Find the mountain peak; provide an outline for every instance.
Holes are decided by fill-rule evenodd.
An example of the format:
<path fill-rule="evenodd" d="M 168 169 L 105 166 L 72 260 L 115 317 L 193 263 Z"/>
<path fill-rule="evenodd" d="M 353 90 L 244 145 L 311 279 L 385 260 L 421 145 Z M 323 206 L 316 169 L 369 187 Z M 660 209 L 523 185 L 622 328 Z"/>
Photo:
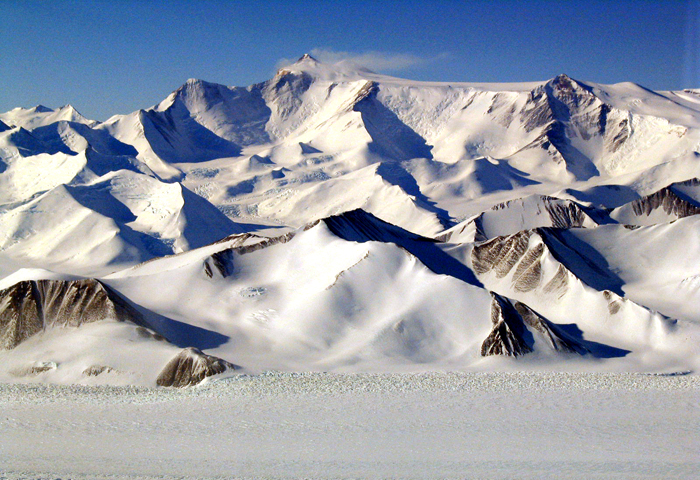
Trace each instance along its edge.
<path fill-rule="evenodd" d="M 581 90 L 590 91 L 591 87 L 563 73 L 556 76 L 546 83 L 556 90 L 565 91 Z"/>
<path fill-rule="evenodd" d="M 289 74 L 304 74 L 309 75 L 315 78 L 334 81 L 345 80 L 354 80 L 366 78 L 367 74 L 373 73 L 349 61 L 342 61 L 334 63 L 325 63 L 315 58 L 308 53 L 301 56 L 297 61 L 278 70 L 277 76 L 283 76 Z"/>
<path fill-rule="evenodd" d="M 320 62 L 315 58 L 309 54 L 305 52 L 295 63 L 295 64 L 299 64 L 308 63 L 313 65 L 317 65 L 322 62 Z"/>
<path fill-rule="evenodd" d="M 49 113 L 54 111 L 54 110 L 41 104 L 36 106 L 31 109 L 30 110 L 37 113 Z"/>

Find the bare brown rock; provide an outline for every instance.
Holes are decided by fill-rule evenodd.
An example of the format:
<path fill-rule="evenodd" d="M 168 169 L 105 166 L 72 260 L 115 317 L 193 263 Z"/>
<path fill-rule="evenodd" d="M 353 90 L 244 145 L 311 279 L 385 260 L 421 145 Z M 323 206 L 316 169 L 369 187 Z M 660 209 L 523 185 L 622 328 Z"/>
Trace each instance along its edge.
<path fill-rule="evenodd" d="M 529 244 L 530 232 L 524 231 L 507 237 L 497 237 L 487 242 L 475 246 L 471 254 L 473 268 L 477 274 L 483 274 L 495 269 L 497 278 L 502 278 L 506 276 L 526 252 Z"/>
<path fill-rule="evenodd" d="M 561 298 L 565 294 L 567 290 L 569 280 L 567 271 L 565 267 L 560 264 L 555 274 L 545 286 L 544 285 L 543 291 L 548 294 L 552 294 L 557 296 L 557 298 Z"/>
<path fill-rule="evenodd" d="M 198 384 L 207 377 L 219 374 L 229 370 L 237 370 L 239 367 L 219 358 L 205 354 L 195 347 L 190 347 L 183 350 L 166 365 L 157 378 L 157 385 L 168 387 L 184 387 Z"/>
<path fill-rule="evenodd" d="M 107 287 L 93 278 L 72 281 L 54 280 L 22 281 L 6 289 L 0 291 L 0 349 L 11 349 L 33 335 L 50 327 L 59 326 L 79 327 L 84 324 L 106 319 L 121 321 L 130 321 L 140 325 L 144 323 L 141 315 Z"/>
<path fill-rule="evenodd" d="M 542 277 L 541 260 L 544 250 L 544 244 L 539 244 L 524 255 L 518 264 L 513 277 L 513 283 L 516 291 L 525 292 L 533 290 L 540 285 Z"/>
<path fill-rule="evenodd" d="M 557 327 L 521 302 L 516 302 L 492 292 L 491 319 L 493 326 L 491 332 L 482 344 L 481 351 L 481 356 L 499 355 L 516 357 L 532 352 L 537 338 L 549 348 L 558 352 L 586 354 L 588 350 L 559 331 Z"/>
<path fill-rule="evenodd" d="M 114 371 L 114 369 L 108 366 L 98 365 L 93 365 L 83 370 L 82 375 L 85 376 L 98 376 L 104 373 L 108 373 Z"/>

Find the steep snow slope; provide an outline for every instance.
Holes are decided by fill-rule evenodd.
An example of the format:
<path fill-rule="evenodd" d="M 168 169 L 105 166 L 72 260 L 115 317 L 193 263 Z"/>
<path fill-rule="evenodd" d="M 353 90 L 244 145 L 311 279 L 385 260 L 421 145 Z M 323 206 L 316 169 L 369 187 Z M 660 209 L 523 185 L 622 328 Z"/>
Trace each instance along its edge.
<path fill-rule="evenodd" d="M 127 170 L 107 174 L 91 184 L 74 186 L 60 185 L 28 201 L 0 213 L 2 232 L 0 236 L 0 251 L 5 256 L 35 266 L 88 275 L 109 273 L 122 266 L 208 244 L 243 230 L 210 204 L 178 184 L 165 184 L 152 177 Z"/>
<path fill-rule="evenodd" d="M 85 119 L 71 107 L 16 109 L 0 115 L 0 278 L 5 288 L 19 288 L 12 273 L 27 267 L 49 269 L 61 275 L 99 277 L 131 301 L 155 330 L 175 344 L 157 347 L 141 383 L 152 384 L 166 357 L 173 360 L 174 384 L 230 364 L 249 368 L 363 370 L 500 368 L 502 355 L 515 355 L 527 365 L 561 365 L 565 368 L 693 369 L 697 363 L 696 270 L 695 225 L 700 209 L 700 102 L 695 92 L 653 92 L 632 84 L 600 85 L 560 75 L 547 81 L 516 84 L 484 84 L 417 82 L 380 75 L 347 63 L 326 65 L 307 55 L 278 71 L 270 80 L 247 87 L 229 87 L 191 79 L 155 106 L 99 123 Z M 27 360 L 36 352 L 62 351 L 71 362 L 91 353 L 89 345 L 73 354 L 60 345 L 94 330 L 129 343 L 133 332 L 105 324 L 42 333 L 6 355 Z M 86 380 L 60 367 L 39 380 Z M 152 348 L 149 340 L 129 346 L 133 352 Z"/>
<path fill-rule="evenodd" d="M 17 127 L 22 127 L 28 130 L 62 121 L 74 122 L 84 124 L 91 127 L 97 125 L 99 122 L 87 119 L 70 105 L 66 105 L 57 109 L 52 109 L 41 105 L 30 108 L 21 108 L 19 107 L 4 113 L 0 113 L 0 120 L 6 124 Z"/>
<path fill-rule="evenodd" d="M 174 168 L 187 174 L 183 181 L 194 190 L 205 195 L 231 215 L 248 219 L 272 217 L 283 223 L 300 226 L 311 218 L 321 218 L 335 212 L 321 211 L 302 217 L 286 212 L 256 210 L 258 204 L 283 196 L 297 196 L 298 185 L 321 184 L 368 165 L 379 163 L 378 173 L 387 184 L 399 187 L 444 227 L 497 204 L 523 196 L 522 187 L 532 187 L 527 192 L 551 195 L 569 186 L 581 192 L 626 175 L 650 183 L 665 172 L 654 173 L 656 168 L 700 146 L 698 103 L 676 100 L 630 85 L 605 86 L 577 81 L 563 75 L 544 83 L 501 85 L 413 82 L 380 75 L 345 65 L 325 65 L 305 55 L 295 64 L 280 69 L 272 80 L 246 88 L 229 87 L 191 80 L 154 108 L 111 119 L 102 126 L 124 142 L 134 144 L 140 155 L 156 171 L 176 175 Z M 255 162 L 255 171 L 242 178 L 234 174 L 243 162 Z M 616 197 L 603 200 L 612 207 L 624 203 L 624 189 Z M 358 188 L 352 208 L 360 206 L 381 214 L 360 201 L 363 196 Z M 203 170 L 217 173 L 216 182 L 196 175 Z M 224 162 L 212 159 L 232 156 L 239 160 Z M 422 234 L 438 233 L 423 226 Z M 641 185 L 635 187 L 643 194 L 650 193 Z M 421 227 L 407 222 L 404 227 Z"/>
<path fill-rule="evenodd" d="M 614 209 L 611 213 L 611 217 L 620 223 L 640 226 L 664 223 L 700 213 L 700 180 L 694 178 L 686 181 L 672 184 L 658 191 L 639 199 Z"/>
<path fill-rule="evenodd" d="M 689 330 L 696 336 L 699 332 L 696 325 L 688 330 L 677 328 L 677 323 L 630 301 L 609 290 L 596 290 L 590 276 L 586 277 L 592 285 L 587 284 L 571 272 L 567 264 L 575 265 L 585 259 L 578 252 L 555 247 L 556 253 L 552 252 L 550 245 L 556 245 L 557 239 L 544 231 L 525 231 L 506 237 L 498 237 L 489 241 L 476 244 L 469 255 L 472 265 L 479 278 L 489 289 L 523 302 L 547 319 L 567 325 L 569 334 L 607 345 L 614 345 L 618 348 L 603 347 L 589 344 L 588 349 L 597 350 L 600 356 L 623 356 L 630 353 L 648 357 L 653 350 L 670 353 L 680 348 L 686 349 L 679 356 L 687 355 L 690 359 L 697 354 L 698 346 L 686 342 Z"/>
<path fill-rule="evenodd" d="M 472 219 L 467 220 L 447 230 L 438 236 L 440 240 L 455 243 L 464 243 L 485 240 L 539 227 L 572 228 L 594 228 L 599 225 L 593 217 L 600 221 L 605 219 L 603 213 L 583 207 L 575 202 L 546 196 L 533 195 L 520 199 L 513 200 L 496 205 Z"/>
<path fill-rule="evenodd" d="M 211 338 L 203 335 L 202 342 L 214 354 L 248 368 L 313 369 L 339 368 L 356 365 L 372 369 L 383 369 L 421 363 L 463 362 L 480 358 L 478 346 L 489 331 L 488 316 L 490 301 L 488 293 L 452 278 L 435 275 L 411 255 L 393 245 L 374 242 L 358 243 L 339 239 L 323 222 L 282 241 L 260 249 L 243 247 L 226 249 L 237 243 L 236 239 L 162 260 L 157 260 L 106 278 L 106 282 L 136 303 L 179 322 L 188 323 L 211 332 Z M 399 291 L 412 298 L 409 303 L 395 294 Z M 154 293 L 166 281 L 169 287 L 158 295 Z M 444 295 L 455 299 L 448 304 L 440 301 Z M 480 312 L 471 318 L 464 316 L 465 311 Z"/>
<path fill-rule="evenodd" d="M 620 291 L 633 300 L 675 318 L 700 323 L 700 318 L 697 307 L 700 303 L 700 272 L 696 259 L 700 253 L 700 216 L 694 215 L 674 222 L 631 229 L 620 226 L 610 225 L 589 232 L 583 230 L 563 232 L 560 237 L 564 243 L 581 252 L 601 271 L 614 278 Z"/>
<path fill-rule="evenodd" d="M 358 211 L 327 219 L 292 234 L 270 240 L 248 235 L 237 236 L 215 245 L 142 265 L 107 277 L 105 281 L 138 304 L 175 321 L 210 331 L 200 336 L 201 345 L 222 358 L 248 368 L 387 370 L 422 365 L 426 368 L 480 368 L 482 355 L 520 355 L 534 351 L 533 359 L 585 368 L 586 362 L 577 364 L 574 358 L 604 359 L 628 369 L 693 368 L 698 354 L 694 340 L 699 334 L 697 325 L 681 326 L 608 290 L 598 291 L 581 281 L 551 254 L 539 233 L 524 232 L 510 237 L 501 237 L 475 247 L 435 243 Z M 167 281 L 168 290 L 157 296 L 151 293 Z M 460 259 L 465 257 L 479 275 L 478 279 Z M 489 289 L 516 300 L 490 294 Z M 159 329 L 168 337 L 178 333 Z M 587 309 L 575 308 L 583 301 Z M 501 334 L 504 327 L 511 333 Z"/>

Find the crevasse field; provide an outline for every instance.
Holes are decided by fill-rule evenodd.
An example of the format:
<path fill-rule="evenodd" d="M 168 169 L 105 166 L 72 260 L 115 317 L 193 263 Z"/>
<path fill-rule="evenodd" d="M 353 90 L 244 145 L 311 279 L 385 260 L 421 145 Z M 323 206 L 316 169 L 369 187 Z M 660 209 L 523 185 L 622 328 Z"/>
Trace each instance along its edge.
<path fill-rule="evenodd" d="M 255 376 L 244 375 L 181 390 L 137 387 L 102 387 L 31 385 L 0 385 L 0 471 L 0 478 L 92 479 L 329 478 L 650 478 L 694 478 L 700 469 L 700 380 L 694 375 L 516 373 L 335 374 L 317 373 L 267 373 Z"/>

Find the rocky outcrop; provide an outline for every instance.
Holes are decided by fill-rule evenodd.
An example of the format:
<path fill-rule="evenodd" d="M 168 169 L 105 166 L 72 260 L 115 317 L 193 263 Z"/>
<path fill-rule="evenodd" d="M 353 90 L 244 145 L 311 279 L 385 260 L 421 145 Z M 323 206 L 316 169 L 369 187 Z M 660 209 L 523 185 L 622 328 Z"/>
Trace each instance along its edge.
<path fill-rule="evenodd" d="M 482 344 L 481 351 L 482 356 L 500 355 L 517 357 L 531 352 L 540 344 L 553 351 L 571 353 L 587 353 L 587 349 L 569 338 L 554 325 L 521 302 L 513 301 L 492 292 L 491 318 L 492 324 L 492 331 Z"/>
<path fill-rule="evenodd" d="M 570 228 L 583 226 L 587 216 L 579 205 L 570 201 L 559 201 L 552 197 L 543 197 L 545 207 L 549 215 L 551 222 L 551 227 L 558 228 Z"/>
<path fill-rule="evenodd" d="M 524 337 L 526 333 L 524 323 L 512 306 L 505 298 L 496 294 L 492 294 L 491 315 L 492 329 L 489 335 L 481 345 L 481 356 L 501 355 L 517 357 L 532 352 L 531 342 L 526 341 Z"/>
<path fill-rule="evenodd" d="M 693 179 L 685 182 L 675 183 L 651 194 L 621 206 L 611 211 L 610 217 L 623 224 L 636 225 L 649 225 L 668 222 L 700 213 L 700 202 L 698 201 L 697 180 Z"/>
<path fill-rule="evenodd" d="M 221 277 L 225 278 L 231 275 L 234 269 L 233 262 L 233 249 L 227 249 L 216 253 L 215 253 L 205 260 L 204 265 L 204 269 L 205 273 L 209 278 L 213 278 L 216 271 Z"/>
<path fill-rule="evenodd" d="M 579 228 L 594 228 L 607 216 L 606 212 L 583 206 L 571 200 L 543 195 L 532 195 L 527 197 L 518 198 L 497 204 L 480 214 L 453 227 L 434 237 L 438 241 L 455 243 L 482 242 L 499 236 L 510 235 L 523 230 L 529 230 L 542 227 L 547 227 L 560 229 Z"/>
<path fill-rule="evenodd" d="M 678 196 L 672 189 L 668 187 L 633 202 L 632 201 L 631 206 L 635 214 L 639 216 L 644 215 L 650 215 L 652 211 L 662 207 L 666 214 L 681 218 L 693 215 L 700 213 L 700 206 Z"/>
<path fill-rule="evenodd" d="M 82 375 L 88 377 L 98 376 L 104 373 L 109 373 L 114 371 L 114 369 L 108 366 L 100 365 L 93 365 L 83 370 Z"/>
<path fill-rule="evenodd" d="M 219 358 L 205 354 L 195 347 L 190 347 L 183 350 L 166 365 L 157 378 L 157 385 L 167 387 L 183 387 L 197 385 L 206 378 L 215 375 L 220 374 L 228 370 L 237 370 L 239 367 Z"/>
<path fill-rule="evenodd" d="M 229 241 L 233 241 L 230 247 L 213 254 L 204 261 L 204 272 L 209 278 L 213 278 L 217 274 L 224 278 L 231 276 L 234 270 L 234 254 L 243 255 L 249 253 L 282 243 L 286 243 L 294 237 L 295 233 L 291 232 L 275 237 L 262 237 L 251 234 L 241 234 L 228 237 L 216 243 L 223 243 Z"/>
<path fill-rule="evenodd" d="M 544 293 L 556 295 L 559 298 L 563 297 L 567 291 L 569 283 L 569 273 L 564 266 L 560 264 L 555 274 L 546 284 L 543 289 Z"/>
<path fill-rule="evenodd" d="M 530 248 L 531 231 L 524 231 L 505 237 L 498 237 L 492 240 L 474 246 L 471 255 L 472 265 L 475 272 L 480 275 L 493 271 L 497 279 L 504 278 L 515 268 L 512 280 L 514 288 L 518 291 L 525 292 L 535 289 L 542 281 L 541 261 L 545 250 L 544 244 L 540 243 Z"/>
<path fill-rule="evenodd" d="M 9 371 L 10 374 L 16 377 L 31 377 L 39 375 L 56 369 L 58 366 L 55 362 L 49 361 L 44 361 L 42 362 L 34 362 L 30 364 L 18 367 Z"/>
<path fill-rule="evenodd" d="M 0 291 L 0 349 L 12 349 L 31 336 L 51 327 L 78 327 L 84 324 L 106 319 L 121 321 L 128 321 L 145 327 L 142 316 L 106 286 L 94 279 L 82 279 L 73 281 L 55 280 L 32 280 L 22 281 L 6 289 Z"/>

